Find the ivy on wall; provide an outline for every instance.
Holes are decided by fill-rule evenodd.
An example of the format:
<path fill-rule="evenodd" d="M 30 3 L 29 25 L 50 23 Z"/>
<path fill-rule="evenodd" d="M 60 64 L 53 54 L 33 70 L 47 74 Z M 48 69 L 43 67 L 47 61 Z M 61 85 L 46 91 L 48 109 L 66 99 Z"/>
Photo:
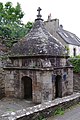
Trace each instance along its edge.
<path fill-rule="evenodd" d="M 77 73 L 79 73 L 80 71 L 80 55 L 78 56 L 72 57 L 71 56 L 70 61 L 73 66 L 73 71 Z"/>

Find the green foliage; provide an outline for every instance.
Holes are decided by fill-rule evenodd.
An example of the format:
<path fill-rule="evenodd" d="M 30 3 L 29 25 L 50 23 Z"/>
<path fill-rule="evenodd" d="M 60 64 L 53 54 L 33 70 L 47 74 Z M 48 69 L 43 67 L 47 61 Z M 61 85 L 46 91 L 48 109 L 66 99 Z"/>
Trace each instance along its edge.
<path fill-rule="evenodd" d="M 30 31 L 33 25 L 33 23 L 31 22 L 27 22 L 27 25 L 26 23 L 25 27 L 28 33 Z"/>
<path fill-rule="evenodd" d="M 74 68 L 73 69 L 74 72 L 79 73 L 80 71 L 80 56 L 75 56 L 77 57 L 72 57 L 70 58 L 70 62 L 71 62 Z"/>
<path fill-rule="evenodd" d="M 25 36 L 29 31 L 32 27 L 32 23 L 30 22 L 29 21 L 26 25 L 24 24 L 23 24 L 21 19 L 23 18 L 24 14 L 24 12 L 23 12 L 19 3 L 17 3 L 17 4 L 14 8 L 11 2 L 7 2 L 4 4 L 0 2 L 0 37 L 2 38 L 3 42 L 4 43 L 9 47 L 11 47 L 13 44 L 14 43 L 20 39 L 21 38 Z"/>
<path fill-rule="evenodd" d="M 65 50 L 66 49 L 68 56 L 70 51 L 68 46 L 65 46 Z"/>
<path fill-rule="evenodd" d="M 61 108 L 57 108 L 53 114 L 54 115 L 63 115 L 64 114 L 64 110 Z"/>
<path fill-rule="evenodd" d="M 1 20 L 0 21 L 1 23 L 5 23 L 5 24 L 13 22 L 18 23 L 22 22 L 21 21 L 20 22 L 21 18 L 23 18 L 24 14 L 24 12 L 22 12 L 21 8 L 19 3 L 16 3 L 18 4 L 14 7 L 13 7 L 11 2 L 6 2 L 4 6 L 3 3 L 0 2 L 0 13 L 1 11 L 0 16 Z"/>
<path fill-rule="evenodd" d="M 41 116 L 39 116 L 38 120 L 46 120 L 43 115 Z"/>

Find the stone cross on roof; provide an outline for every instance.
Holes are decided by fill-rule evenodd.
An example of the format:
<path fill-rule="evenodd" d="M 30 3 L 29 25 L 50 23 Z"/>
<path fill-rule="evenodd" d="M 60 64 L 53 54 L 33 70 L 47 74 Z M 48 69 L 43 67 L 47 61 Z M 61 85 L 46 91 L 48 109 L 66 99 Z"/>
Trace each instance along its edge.
<path fill-rule="evenodd" d="M 41 19 L 42 15 L 41 16 L 40 11 L 42 10 L 39 6 L 37 10 L 38 12 L 37 19 Z"/>

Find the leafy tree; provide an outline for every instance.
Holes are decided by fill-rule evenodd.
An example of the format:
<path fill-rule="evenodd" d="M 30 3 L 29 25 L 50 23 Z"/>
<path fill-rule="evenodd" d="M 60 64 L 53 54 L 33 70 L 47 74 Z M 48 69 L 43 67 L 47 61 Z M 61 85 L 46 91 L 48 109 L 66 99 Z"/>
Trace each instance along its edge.
<path fill-rule="evenodd" d="M 30 22 L 29 21 L 26 25 L 22 23 L 22 20 L 21 20 L 24 16 L 24 12 L 23 12 L 19 3 L 17 3 L 17 4 L 14 8 L 11 2 L 8 2 L 3 5 L 4 4 L 0 2 L 0 37 L 2 38 L 3 42 L 4 43 L 9 47 L 11 47 L 13 43 L 17 41 L 21 38 L 25 36 L 32 27 L 32 23 Z"/>

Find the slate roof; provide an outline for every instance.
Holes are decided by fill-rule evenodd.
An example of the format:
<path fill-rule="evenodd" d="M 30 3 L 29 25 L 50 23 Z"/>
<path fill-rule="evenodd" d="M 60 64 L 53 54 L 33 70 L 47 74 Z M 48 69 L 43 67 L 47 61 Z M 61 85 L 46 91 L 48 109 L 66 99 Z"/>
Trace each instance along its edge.
<path fill-rule="evenodd" d="M 32 56 L 30 55 L 36 55 L 34 56 L 42 54 L 45 55 L 59 56 L 63 56 L 65 54 L 65 50 L 63 46 L 60 42 L 61 41 L 59 41 L 48 32 L 44 26 L 44 23 L 42 19 L 41 20 L 41 16 L 39 12 L 37 16 L 38 17 L 35 21 L 35 22 L 32 29 L 31 30 L 28 34 L 29 35 L 26 35 L 24 39 L 20 40 L 19 42 L 14 45 L 11 51 L 11 55 L 15 56 L 19 55 L 17 56 L 24 55 L 28 55 Z"/>
<path fill-rule="evenodd" d="M 57 31 L 57 32 L 60 36 L 63 40 L 64 38 L 64 41 L 68 44 L 70 44 L 80 46 L 80 39 L 74 34 L 68 31 L 64 30 L 64 29 L 59 27 Z"/>

